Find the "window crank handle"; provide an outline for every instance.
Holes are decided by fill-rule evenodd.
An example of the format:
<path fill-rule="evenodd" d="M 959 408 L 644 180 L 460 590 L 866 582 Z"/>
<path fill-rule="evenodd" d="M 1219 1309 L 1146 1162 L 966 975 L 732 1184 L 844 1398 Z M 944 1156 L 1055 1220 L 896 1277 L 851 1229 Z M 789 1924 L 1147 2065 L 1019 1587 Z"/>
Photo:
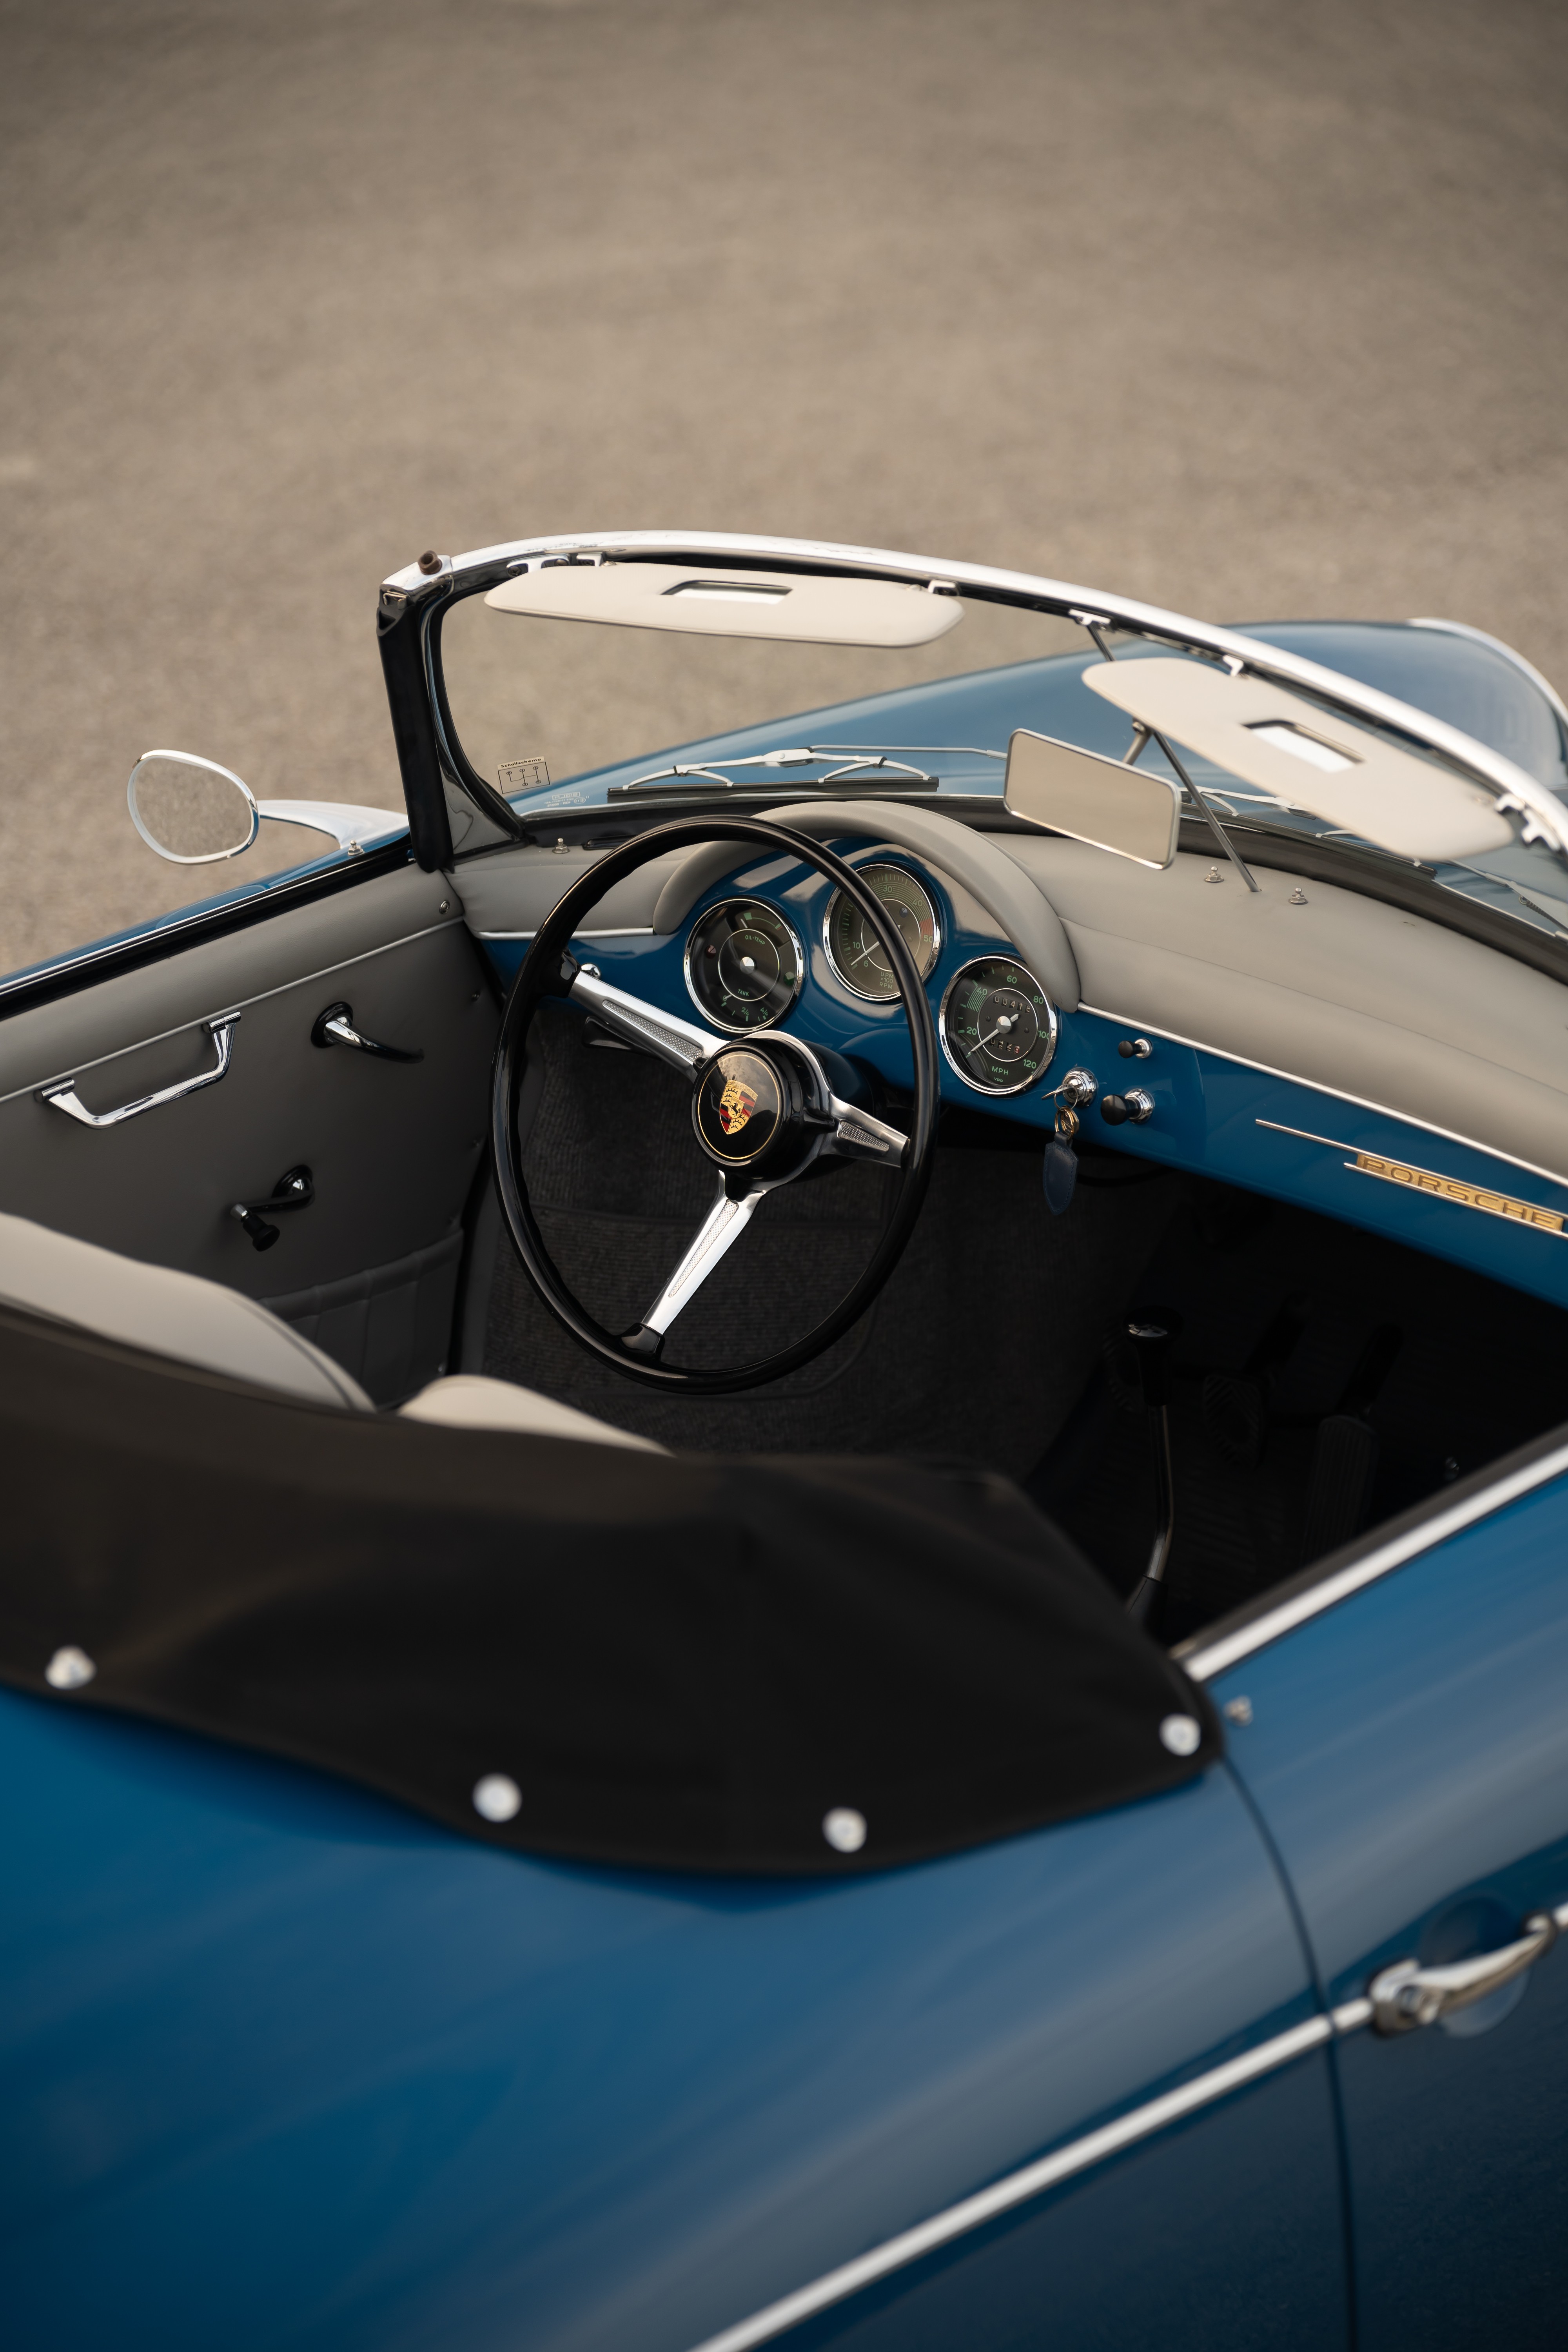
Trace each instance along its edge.
<path fill-rule="evenodd" d="M 339 1045 L 353 1048 L 375 1057 L 404 1063 L 416 1063 L 424 1059 L 422 1049 L 410 1050 L 398 1048 L 366 1036 L 353 1025 L 353 1007 L 347 1002 L 337 1002 L 326 1007 L 317 1018 L 310 1032 L 311 1044 L 320 1048 Z"/>

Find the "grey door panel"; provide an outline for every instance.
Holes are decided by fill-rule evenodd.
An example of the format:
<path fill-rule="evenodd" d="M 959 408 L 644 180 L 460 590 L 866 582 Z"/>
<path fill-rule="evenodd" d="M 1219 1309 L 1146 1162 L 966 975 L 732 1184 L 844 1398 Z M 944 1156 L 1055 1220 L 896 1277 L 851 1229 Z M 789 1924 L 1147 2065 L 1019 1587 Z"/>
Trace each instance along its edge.
<path fill-rule="evenodd" d="M 368 1269 L 337 1282 L 264 1299 L 268 1308 L 347 1370 L 379 1404 L 398 1402 L 448 1370 L 458 1282 L 463 1250 L 463 1234 L 456 1233 L 387 1266 Z"/>
<path fill-rule="evenodd" d="M 255 1297 L 276 1298 L 375 1274 L 390 1294 L 413 1278 L 392 1269 L 457 1234 L 485 1147 L 489 1070 L 497 1019 L 493 998 L 450 883 L 410 869 L 389 875 L 0 1023 L 0 1208 L 122 1252 L 216 1279 Z M 72 1075 L 85 1108 L 100 1113 L 211 1068 L 215 1051 L 202 1022 L 238 1010 L 229 1068 L 222 1081 L 109 1129 L 88 1129 L 37 1097 L 41 1083 Z M 289 1169 L 310 1167 L 316 1198 L 304 1211 L 277 1217 L 278 1244 L 259 1254 L 229 1213 L 231 1202 L 264 1199 Z M 346 1046 L 315 1047 L 310 1028 L 326 1006 L 346 1000 L 363 1033 L 424 1055 L 417 1063 L 382 1062 Z"/>
<path fill-rule="evenodd" d="M 272 917 L 263 916 L 248 928 L 175 951 L 155 962 L 0 1020 L 0 1098 L 86 1070 L 91 1061 L 122 1053 L 314 974 L 327 979 L 338 966 L 425 930 L 461 921 L 462 905 L 448 879 L 409 866 Z M 203 1059 L 192 1045 L 176 1074 L 194 1072 Z"/>

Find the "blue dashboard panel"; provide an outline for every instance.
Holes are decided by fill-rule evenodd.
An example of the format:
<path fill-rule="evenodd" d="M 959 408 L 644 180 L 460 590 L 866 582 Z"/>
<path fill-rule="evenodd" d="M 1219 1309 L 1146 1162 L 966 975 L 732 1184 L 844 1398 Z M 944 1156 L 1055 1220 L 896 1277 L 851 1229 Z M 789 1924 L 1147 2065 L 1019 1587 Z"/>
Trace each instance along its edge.
<path fill-rule="evenodd" d="M 1168 1796 L 925 1866 L 849 1883 L 710 1881 L 550 1864 L 483 1849 L 326 1777 L 153 1727 L 0 1695 L 0 1774 L 12 1795 L 0 1833 L 5 1897 L 0 1961 L 0 2212 L 7 2341 L 33 2352 L 195 2352 L 514 2350 L 682 2352 L 1056 2146 L 1312 2017 L 1315 1997 L 1278 1876 L 1226 1767 Z M 1308 2352 L 1339 2342 L 1342 2277 L 1328 2082 L 1321 2049 L 975 2241 L 976 2280 L 1022 2323 L 1040 2294 L 1111 2308 L 1138 2260 L 1126 2233 L 1140 2181 L 1163 2181 L 1172 2228 L 1204 2188 L 1216 2293 L 1248 2278 L 1246 2237 L 1278 2233 L 1290 2325 L 1266 2340 Z M 1174 2352 L 1219 2341 L 1191 2298 L 1161 2332 Z M 1144 2294 L 1170 2294 L 1168 2231 L 1152 2225 Z M 954 2245 L 930 2281 L 950 2305 L 967 2249 Z M 920 2303 L 918 2270 L 887 2294 Z"/>
<path fill-rule="evenodd" d="M 1155 1006 L 1112 1017 L 1085 1009 L 1063 1016 L 1052 1066 L 1028 1093 L 1001 1097 L 973 1089 L 942 1060 L 942 1100 L 1047 1132 L 1055 1116 L 1054 1088 L 1075 1065 L 1093 1073 L 1101 1094 L 1141 1087 L 1156 1106 L 1147 1123 L 1109 1128 L 1093 1109 L 1086 1115 L 1096 1144 L 1248 1188 L 1355 1224 L 1568 1307 L 1568 1183 L 1391 1111 L 1162 1033 Z M 753 896 L 789 917 L 806 951 L 806 978 L 784 1028 L 862 1065 L 892 1088 L 909 1087 L 912 1075 L 901 1010 L 856 998 L 833 971 L 822 934 L 831 886 L 801 864 L 776 860 L 741 868 L 697 901 L 688 924 L 672 936 L 586 932 L 576 945 L 608 981 L 685 1018 L 708 1020 L 685 986 L 682 960 L 687 931 L 704 908 L 731 896 Z M 910 868 L 937 901 L 942 927 L 942 952 L 926 985 L 934 1014 L 949 982 L 965 961 L 1009 944 L 962 924 L 942 883 L 918 860 L 899 850 L 868 852 L 859 841 L 836 846 Z M 526 951 L 526 941 L 487 941 L 500 974 L 509 981 Z M 1118 1042 L 1137 1033 L 1153 1047 L 1148 1059 L 1122 1059 Z"/>

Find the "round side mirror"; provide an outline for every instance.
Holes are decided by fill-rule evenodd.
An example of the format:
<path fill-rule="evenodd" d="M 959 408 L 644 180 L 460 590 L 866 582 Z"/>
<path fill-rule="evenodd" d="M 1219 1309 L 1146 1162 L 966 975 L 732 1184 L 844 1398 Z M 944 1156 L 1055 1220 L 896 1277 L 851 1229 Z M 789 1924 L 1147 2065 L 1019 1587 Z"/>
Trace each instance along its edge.
<path fill-rule="evenodd" d="M 256 840 L 259 821 L 257 801 L 238 776 L 209 761 L 179 751 L 158 750 L 143 754 L 131 773 L 127 794 L 130 814 L 140 837 L 161 857 L 182 866 L 217 862 L 240 855 Z"/>

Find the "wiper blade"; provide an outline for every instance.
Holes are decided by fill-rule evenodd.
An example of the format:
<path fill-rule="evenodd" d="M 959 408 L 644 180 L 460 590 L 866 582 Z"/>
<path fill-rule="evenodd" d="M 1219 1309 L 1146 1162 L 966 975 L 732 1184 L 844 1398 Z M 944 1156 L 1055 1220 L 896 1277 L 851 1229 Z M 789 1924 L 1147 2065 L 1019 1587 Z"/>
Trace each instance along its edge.
<path fill-rule="evenodd" d="M 860 788 L 937 788 L 940 777 L 898 755 L 910 751 L 928 756 L 939 751 L 1004 761 L 1005 754 L 976 747 L 942 746 L 889 746 L 830 744 L 786 747 L 764 753 L 728 759 L 721 767 L 706 763 L 675 763 L 609 788 L 609 797 L 683 788 L 694 781 L 706 782 L 719 792 L 737 789 L 737 778 L 726 771 L 755 768 L 773 772 L 806 766 L 824 768 L 825 774 L 802 781 L 798 789 L 808 791 L 836 783 L 850 782 Z M 740 782 L 761 789 L 763 780 L 747 777 Z"/>

